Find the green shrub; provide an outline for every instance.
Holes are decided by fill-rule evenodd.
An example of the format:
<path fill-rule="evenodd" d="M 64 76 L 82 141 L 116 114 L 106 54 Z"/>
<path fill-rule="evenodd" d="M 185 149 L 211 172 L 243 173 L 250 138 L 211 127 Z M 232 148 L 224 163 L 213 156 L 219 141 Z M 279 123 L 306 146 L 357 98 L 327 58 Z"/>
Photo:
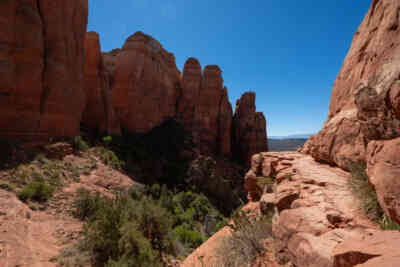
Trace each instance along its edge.
<path fill-rule="evenodd" d="M 184 225 L 178 225 L 174 230 L 174 234 L 180 242 L 181 242 L 186 246 L 184 247 L 189 247 L 190 249 L 194 249 L 201 245 L 205 240 L 204 239 L 200 232 L 188 229 L 187 230 L 188 227 Z"/>
<path fill-rule="evenodd" d="M 89 149 L 89 146 L 84 140 L 81 136 L 76 136 L 73 141 L 72 143 L 74 150 L 79 151 L 85 152 L 86 151 Z"/>
<path fill-rule="evenodd" d="M 106 147 L 110 146 L 113 140 L 111 136 L 105 136 L 104 138 L 103 136 L 103 140 L 102 138 L 104 144 L 105 144 Z"/>
<path fill-rule="evenodd" d="M 387 216 L 383 216 L 383 217 L 379 222 L 380 228 L 383 230 L 396 230 L 400 231 L 400 224 L 397 224 L 399 223 L 393 221 L 389 218 Z"/>
<path fill-rule="evenodd" d="M 112 168 L 120 170 L 123 169 L 123 168 L 125 164 L 122 160 L 120 160 L 116 154 L 112 151 L 103 147 L 96 147 L 94 151 L 97 156 L 102 160 L 104 164 L 112 167 Z"/>
<path fill-rule="evenodd" d="M 84 233 L 86 247 L 93 255 L 98 264 L 108 264 L 108 266 L 119 266 L 125 264 L 129 266 L 157 266 L 161 261 L 162 257 L 162 253 L 174 253 L 173 240 L 170 234 L 172 227 L 172 220 L 166 210 L 160 206 L 158 202 L 150 198 L 144 197 L 139 200 L 134 200 L 127 194 L 123 194 L 117 195 L 114 199 L 110 199 L 96 195 L 94 196 L 89 193 L 81 190 L 75 205 L 75 215 L 80 218 L 88 220 Z"/>
<path fill-rule="evenodd" d="M 75 209 L 73 213 L 76 217 L 87 221 L 84 233 L 84 243 L 87 251 L 91 253 L 97 264 L 109 266 L 158 266 L 161 262 L 165 255 L 185 255 L 201 245 L 211 234 L 207 230 L 207 226 L 211 221 L 213 225 L 213 234 L 218 227 L 222 227 L 227 221 L 211 204 L 205 196 L 190 191 L 174 193 L 165 186 L 154 185 L 143 187 L 134 186 L 126 192 L 118 195 L 113 199 L 109 199 L 96 194 L 92 194 L 85 190 L 79 190 L 74 205 Z"/>
<path fill-rule="evenodd" d="M 40 202 L 44 202 L 51 198 L 53 193 L 54 193 L 55 188 L 52 186 L 45 183 L 43 179 L 38 180 L 40 181 L 35 181 L 28 184 L 18 193 L 18 196 L 20 200 L 25 202 L 29 200 Z"/>
<path fill-rule="evenodd" d="M 90 192 L 85 189 L 81 188 L 77 190 L 77 197 L 74 202 L 73 207 L 74 205 L 73 214 L 73 215 L 81 220 L 84 220 L 92 218 L 100 208 L 102 204 L 103 199 L 98 192 L 94 196 L 90 194 Z"/>

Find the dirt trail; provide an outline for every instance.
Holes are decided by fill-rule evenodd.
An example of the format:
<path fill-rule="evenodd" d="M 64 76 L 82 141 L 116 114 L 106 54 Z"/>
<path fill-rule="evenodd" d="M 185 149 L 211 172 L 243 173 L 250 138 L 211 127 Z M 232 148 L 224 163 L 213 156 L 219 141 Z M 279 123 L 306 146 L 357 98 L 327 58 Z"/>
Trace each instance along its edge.
<path fill-rule="evenodd" d="M 38 209 L 32 210 L 30 206 L 20 201 L 13 192 L 10 192 L 0 189 L 0 267 L 20 267 L 24 266 L 28 267 L 53 267 L 57 266 L 57 259 L 62 249 L 74 243 L 81 235 L 83 223 L 72 217 L 70 212 L 75 198 L 77 189 L 84 188 L 93 192 L 97 191 L 106 196 L 112 197 L 115 191 L 126 189 L 135 184 L 129 177 L 106 166 L 99 161 L 96 169 L 92 171 L 87 175 L 81 175 L 79 181 L 73 182 L 70 181 L 63 185 L 45 205 L 35 205 Z"/>
<path fill-rule="evenodd" d="M 324 202 L 328 205 L 333 209 L 343 214 L 343 216 L 349 219 L 352 219 L 354 224 L 356 224 L 372 228 L 376 228 L 376 225 L 369 221 L 362 210 L 360 206 L 359 200 L 355 197 L 348 184 L 348 180 L 350 175 L 349 173 L 339 168 L 316 162 L 312 157 L 297 153 L 289 154 L 294 158 L 292 170 L 296 170 L 301 180 L 298 181 L 306 184 L 313 183 L 320 186 L 311 193 L 311 194 L 316 195 L 318 194 L 315 190 L 321 190 L 319 194 L 324 195 Z M 302 189 L 307 192 L 307 187 Z M 328 210 L 328 206 L 324 207 Z"/>

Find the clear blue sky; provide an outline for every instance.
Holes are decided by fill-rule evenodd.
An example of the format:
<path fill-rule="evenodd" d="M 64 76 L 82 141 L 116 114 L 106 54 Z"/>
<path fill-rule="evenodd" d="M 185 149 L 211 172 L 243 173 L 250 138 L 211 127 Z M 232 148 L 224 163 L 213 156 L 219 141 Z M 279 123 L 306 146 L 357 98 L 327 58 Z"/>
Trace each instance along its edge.
<path fill-rule="evenodd" d="M 165 49 L 175 54 L 178 67 L 181 71 L 187 58 L 192 56 L 198 58 L 203 67 L 209 64 L 217 64 L 222 68 L 225 84 L 228 88 L 233 109 L 236 101 L 244 91 L 252 90 L 257 94 L 256 101 L 257 109 L 266 115 L 268 127 L 268 135 L 283 135 L 318 132 L 327 116 L 332 86 L 350 46 L 354 34 L 371 4 L 371 0 L 337 0 L 331 1 L 309 0 L 218 0 L 120 0 L 116 1 L 104 0 L 89 0 L 89 31 L 97 31 L 101 36 L 102 51 L 121 47 L 127 37 L 139 30 L 151 35 L 162 43 Z"/>

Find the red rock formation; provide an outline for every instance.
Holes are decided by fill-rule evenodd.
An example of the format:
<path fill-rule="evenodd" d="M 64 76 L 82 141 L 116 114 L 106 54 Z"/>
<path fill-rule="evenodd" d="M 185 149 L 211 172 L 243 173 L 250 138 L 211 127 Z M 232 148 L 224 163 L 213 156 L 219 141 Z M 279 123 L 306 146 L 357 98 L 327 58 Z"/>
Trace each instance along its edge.
<path fill-rule="evenodd" d="M 215 65 L 205 67 L 203 74 L 200 92 L 196 105 L 194 122 L 195 126 L 194 132 L 198 139 L 200 151 L 205 154 L 215 154 L 219 152 L 228 156 L 231 154 L 230 143 L 231 138 L 230 132 L 232 117 L 232 110 L 228 99 L 227 90 L 223 86 L 222 72 L 219 67 Z"/>
<path fill-rule="evenodd" d="M 201 153 L 206 154 L 221 154 L 227 156 L 231 156 L 231 134 L 232 108 L 228 98 L 227 88 L 223 86 L 222 72 L 218 66 L 206 66 L 202 76 L 201 66 L 197 59 L 193 58 L 189 58 L 185 64 L 182 80 L 182 92 L 179 101 L 177 118 L 192 132 L 194 143 L 198 146 Z"/>
<path fill-rule="evenodd" d="M 121 51 L 116 59 L 116 64 L 113 79 L 112 98 L 112 102 L 120 119 L 121 126 L 127 130 L 134 133 L 146 133 L 169 118 L 174 118 L 176 114 L 177 101 L 180 89 L 180 74 L 175 65 L 175 61 L 174 56 L 163 49 L 160 43 L 151 37 L 141 32 L 138 32 L 127 39 Z"/>
<path fill-rule="evenodd" d="M 198 60 L 194 58 L 189 58 L 185 63 L 181 82 L 182 90 L 181 95 L 179 100 L 178 113 L 178 118 L 188 129 L 193 130 L 194 126 L 194 121 L 198 99 L 200 92 L 201 83 L 202 77 L 202 68 Z"/>
<path fill-rule="evenodd" d="M 83 113 L 82 124 L 93 130 L 114 135 L 120 134 L 119 123 L 111 103 L 110 75 L 106 70 L 104 66 L 103 59 L 100 48 L 99 35 L 93 31 L 86 34 L 85 49 L 85 82 L 86 102 L 85 109 Z"/>
<path fill-rule="evenodd" d="M 256 112 L 255 101 L 255 92 L 247 92 L 237 101 L 236 105 L 235 114 L 233 120 L 233 146 L 234 156 L 238 158 L 240 161 L 249 165 L 252 156 L 257 153 L 265 151 L 268 151 L 267 143 L 266 122 L 264 115 L 260 112 Z"/>
<path fill-rule="evenodd" d="M 5 27 L 0 27 L 0 57 L 2 61 L 0 68 L 0 136 L 5 137 L 10 137 L 18 139 L 29 139 L 33 140 L 49 136 L 73 136 L 79 134 L 79 124 L 84 104 L 83 79 L 84 41 L 86 30 L 88 10 L 88 0 L 63 1 L 59 0 L 43 0 L 31 1 L 0 1 L 0 22 Z"/>
<path fill-rule="evenodd" d="M 309 140 L 303 151 L 310 154 L 318 160 L 336 164 L 346 169 L 348 161 L 366 161 L 367 145 L 371 140 L 390 139 L 400 136 L 399 95 L 400 65 L 400 37 L 399 16 L 400 2 L 392 0 L 374 0 L 369 11 L 354 37 L 352 45 L 335 83 L 332 94 L 328 121 L 326 122 L 322 131 Z"/>

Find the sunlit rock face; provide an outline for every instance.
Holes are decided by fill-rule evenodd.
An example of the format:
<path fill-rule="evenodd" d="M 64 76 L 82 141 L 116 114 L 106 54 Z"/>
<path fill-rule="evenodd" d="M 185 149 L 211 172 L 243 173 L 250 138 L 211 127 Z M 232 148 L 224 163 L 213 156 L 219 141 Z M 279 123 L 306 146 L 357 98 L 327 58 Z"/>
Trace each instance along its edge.
<path fill-rule="evenodd" d="M 148 132 L 153 128 L 161 124 L 168 119 L 176 117 L 176 110 L 177 102 L 180 92 L 180 73 L 176 67 L 174 56 L 163 48 L 159 42 L 148 35 L 138 32 L 127 39 L 121 51 L 116 58 L 115 69 L 113 74 L 112 103 L 120 120 L 122 127 L 128 131 L 134 133 L 144 133 Z"/>
<path fill-rule="evenodd" d="M 385 140 L 400 137 L 399 96 L 400 84 L 400 37 L 399 16 L 400 2 L 392 0 L 374 0 L 365 18 L 354 36 L 353 42 L 335 83 L 332 94 L 328 119 L 323 128 L 316 136 L 312 137 L 302 151 L 308 153 L 318 160 L 338 165 L 343 168 L 347 167 L 348 161 L 366 161 L 368 143 L 372 140 Z"/>
<path fill-rule="evenodd" d="M 50 137 L 73 136 L 79 134 L 79 126 L 85 101 L 85 95 L 83 90 L 84 76 L 84 44 L 88 15 L 88 0 L 63 1 L 59 0 L 17 1 L 0 1 L 0 65 L 0 136 L 21 140 L 38 140 Z"/>

